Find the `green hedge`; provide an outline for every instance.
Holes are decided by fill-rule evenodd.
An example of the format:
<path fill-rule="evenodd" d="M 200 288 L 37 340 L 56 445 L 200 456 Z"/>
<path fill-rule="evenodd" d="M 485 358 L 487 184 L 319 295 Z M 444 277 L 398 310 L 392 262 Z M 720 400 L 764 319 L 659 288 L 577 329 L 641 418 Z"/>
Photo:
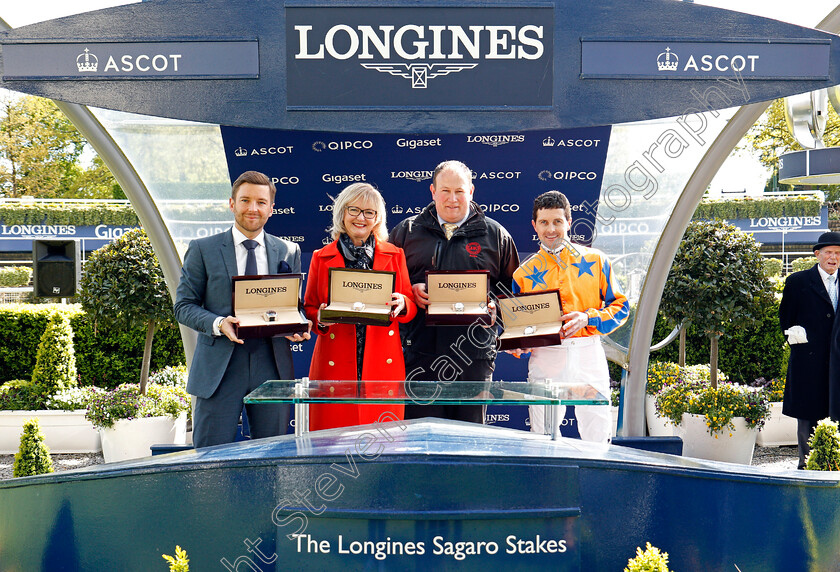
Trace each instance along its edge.
<path fill-rule="evenodd" d="M 98 204 L 94 203 L 86 204 L 36 203 L 32 204 L 20 203 L 0 204 L 0 220 L 4 225 L 35 224 L 92 226 L 102 224 L 120 226 L 139 226 L 139 219 L 130 204 Z"/>
<path fill-rule="evenodd" d="M 761 321 L 755 328 L 740 328 L 735 335 L 721 336 L 719 343 L 719 370 L 723 372 L 733 381 L 740 383 L 748 383 L 759 377 L 771 378 L 783 376 L 785 364 L 785 340 L 779 326 L 778 317 L 779 301 L 775 300 L 765 308 Z M 709 364 L 709 338 L 694 328 L 689 326 L 686 344 L 686 365 Z M 678 338 L 661 350 L 651 353 L 651 361 L 678 361 L 679 347 Z M 661 314 L 657 318 L 653 336 L 653 343 L 658 343 L 671 331 Z"/>
<path fill-rule="evenodd" d="M 0 287 L 5 288 L 13 288 L 26 286 L 30 283 L 32 275 L 32 268 L 25 266 L 5 266 L 0 268 Z"/>
<path fill-rule="evenodd" d="M 728 220 L 767 217 L 792 216 L 819 216 L 822 204 L 818 199 L 811 196 L 800 196 L 798 197 L 791 197 L 767 199 L 740 199 L 705 201 L 699 204 L 694 214 L 694 218 L 703 219 L 724 219 Z"/>
<path fill-rule="evenodd" d="M 58 311 L 68 314 L 74 334 L 74 342 L 79 385 L 95 385 L 111 389 L 122 383 L 133 383 L 139 380 L 145 334 L 144 326 L 105 329 L 101 327 L 94 333 L 93 320 L 76 305 L 43 304 L 10 304 L 0 306 L 0 362 L 4 366 L 0 371 L 0 382 L 16 379 L 30 379 L 34 368 L 38 344 L 52 312 Z M 185 360 L 178 327 L 173 323 L 160 324 L 154 338 L 151 369 L 155 371 L 166 366 L 183 364 Z"/>

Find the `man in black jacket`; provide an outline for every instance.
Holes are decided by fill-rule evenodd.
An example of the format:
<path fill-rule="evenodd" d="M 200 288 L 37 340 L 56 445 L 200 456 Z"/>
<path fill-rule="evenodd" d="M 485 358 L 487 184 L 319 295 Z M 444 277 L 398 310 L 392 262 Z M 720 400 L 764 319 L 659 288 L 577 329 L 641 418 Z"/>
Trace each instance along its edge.
<path fill-rule="evenodd" d="M 829 362 L 831 351 L 832 329 L 835 324 L 838 293 L 837 272 L 840 261 L 840 233 L 828 232 L 822 234 L 813 249 L 819 263 L 810 269 L 794 273 L 787 277 L 779 310 L 780 326 L 787 336 L 791 350 L 784 393 L 783 414 L 798 419 L 798 433 L 799 469 L 804 468 L 809 449 L 808 441 L 819 420 L 828 417 L 830 412 L 830 396 L 837 393 L 837 388 L 830 389 Z"/>
<path fill-rule="evenodd" d="M 491 293 L 498 294 L 506 292 L 512 282 L 512 276 L 519 264 L 519 256 L 511 236 L 500 224 L 484 215 L 480 207 L 473 200 L 472 171 L 460 161 L 446 161 L 436 166 L 430 188 L 433 201 L 419 214 L 402 221 L 390 232 L 390 242 L 404 249 L 414 295 L 419 311 L 413 321 L 401 327 L 404 343 L 407 379 L 439 381 L 482 381 L 491 379 L 496 357 L 496 329 L 477 326 L 427 326 L 425 310 L 428 302 L 425 285 L 425 271 L 430 270 L 489 270 Z M 436 417 L 483 423 L 484 408 L 480 406 L 444 406 L 433 403 L 422 405 L 409 402 L 406 406 L 405 418 Z"/>

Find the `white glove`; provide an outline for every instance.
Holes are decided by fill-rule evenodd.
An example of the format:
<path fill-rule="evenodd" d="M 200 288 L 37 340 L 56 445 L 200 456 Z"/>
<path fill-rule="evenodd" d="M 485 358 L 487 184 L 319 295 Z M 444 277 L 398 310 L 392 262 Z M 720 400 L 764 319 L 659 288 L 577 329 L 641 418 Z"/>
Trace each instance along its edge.
<path fill-rule="evenodd" d="M 788 343 L 791 345 L 802 343 L 807 343 L 807 337 L 805 329 L 802 327 L 797 325 L 790 328 L 784 331 L 784 334 L 787 335 Z"/>

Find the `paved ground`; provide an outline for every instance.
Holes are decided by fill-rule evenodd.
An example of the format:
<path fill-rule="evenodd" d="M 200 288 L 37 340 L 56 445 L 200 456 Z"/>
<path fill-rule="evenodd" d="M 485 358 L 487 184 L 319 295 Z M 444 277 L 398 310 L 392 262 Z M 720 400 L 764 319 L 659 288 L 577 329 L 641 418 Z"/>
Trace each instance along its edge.
<path fill-rule="evenodd" d="M 756 447 L 752 465 L 765 467 L 771 470 L 796 469 L 798 459 L 795 445 L 786 447 Z M 104 463 L 101 453 L 97 454 L 57 454 L 52 456 L 56 472 L 78 468 L 91 465 Z M 7 479 L 12 478 L 13 468 L 13 455 L 0 455 L 0 479 Z"/>

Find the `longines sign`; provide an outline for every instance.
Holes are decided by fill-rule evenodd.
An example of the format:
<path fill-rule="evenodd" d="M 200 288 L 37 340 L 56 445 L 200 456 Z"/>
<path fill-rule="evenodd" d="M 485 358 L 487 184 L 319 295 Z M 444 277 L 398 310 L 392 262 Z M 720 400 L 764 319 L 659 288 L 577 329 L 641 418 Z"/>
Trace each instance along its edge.
<path fill-rule="evenodd" d="M 515 107 L 548 108 L 552 105 L 554 9 L 549 7 L 503 8 L 405 8 L 395 7 L 363 8 L 331 7 L 287 7 L 286 14 L 288 108 L 292 109 L 311 108 L 388 108 L 398 101 L 400 106 L 474 108 Z"/>
<path fill-rule="evenodd" d="M 116 79 L 259 78 L 258 41 L 223 41 L 167 42 L 126 42 L 40 43 L 30 42 L 5 45 L 3 49 L 3 78 L 7 80 L 106 79 Z"/>

